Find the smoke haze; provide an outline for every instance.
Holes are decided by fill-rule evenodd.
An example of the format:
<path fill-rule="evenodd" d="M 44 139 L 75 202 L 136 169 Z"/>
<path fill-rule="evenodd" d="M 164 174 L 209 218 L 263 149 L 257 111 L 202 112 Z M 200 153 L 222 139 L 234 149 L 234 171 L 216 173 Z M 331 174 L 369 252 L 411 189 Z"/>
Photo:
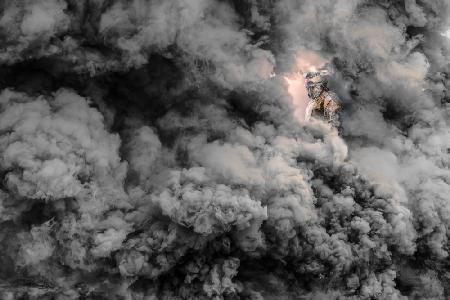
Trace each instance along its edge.
<path fill-rule="evenodd" d="M 175 0 L 171 1 L 153 0 L 5 0 L 0 3 L 0 299 L 426 299 L 450 298 L 450 89 L 450 38 L 445 35 L 450 27 L 450 2 L 446 0 L 303 0 Z M 302 122 L 307 99 L 302 80 L 291 74 L 325 66 L 331 72 L 329 86 L 344 102 L 341 134 L 321 120 Z"/>

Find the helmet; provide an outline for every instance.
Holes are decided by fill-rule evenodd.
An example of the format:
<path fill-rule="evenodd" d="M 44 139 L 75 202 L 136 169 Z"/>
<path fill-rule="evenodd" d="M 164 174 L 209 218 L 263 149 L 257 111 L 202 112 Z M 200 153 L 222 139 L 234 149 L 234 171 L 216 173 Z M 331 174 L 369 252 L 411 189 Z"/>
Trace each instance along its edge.
<path fill-rule="evenodd" d="M 305 82 L 306 83 L 316 84 L 323 83 L 327 83 L 327 79 L 324 77 L 329 73 L 325 71 L 320 71 L 322 72 L 308 72 L 304 74 Z"/>

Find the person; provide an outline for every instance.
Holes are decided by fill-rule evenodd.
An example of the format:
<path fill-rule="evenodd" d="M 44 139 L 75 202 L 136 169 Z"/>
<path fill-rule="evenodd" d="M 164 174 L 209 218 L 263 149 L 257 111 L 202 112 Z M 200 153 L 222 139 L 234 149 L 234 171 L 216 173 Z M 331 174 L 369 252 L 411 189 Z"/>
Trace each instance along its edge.
<path fill-rule="evenodd" d="M 309 72 L 304 75 L 305 79 L 305 84 L 308 94 L 310 100 L 307 106 L 305 116 L 305 121 L 309 121 L 311 117 L 318 116 L 324 118 L 330 125 L 339 130 L 340 124 L 340 113 L 342 105 L 340 100 L 336 93 L 333 92 L 328 89 L 327 82 L 323 72 Z"/>

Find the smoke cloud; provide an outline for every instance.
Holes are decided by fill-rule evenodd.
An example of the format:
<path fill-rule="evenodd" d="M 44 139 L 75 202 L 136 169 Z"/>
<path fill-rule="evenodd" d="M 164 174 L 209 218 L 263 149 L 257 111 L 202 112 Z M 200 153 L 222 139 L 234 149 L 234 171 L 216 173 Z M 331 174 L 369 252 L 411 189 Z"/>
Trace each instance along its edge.
<path fill-rule="evenodd" d="M 450 295 L 449 251 L 450 223 L 450 40 L 446 34 L 450 27 L 450 3 L 446 0 L 426 1 L 318 0 L 170 1 L 148 0 L 120 1 L 31 0 L 21 1 L 8 0 L 0 2 L 0 219 L 0 299 L 447 299 Z M 330 72 L 329 86 L 343 101 L 341 133 L 321 120 L 303 121 L 307 96 L 295 73 L 325 66 Z"/>

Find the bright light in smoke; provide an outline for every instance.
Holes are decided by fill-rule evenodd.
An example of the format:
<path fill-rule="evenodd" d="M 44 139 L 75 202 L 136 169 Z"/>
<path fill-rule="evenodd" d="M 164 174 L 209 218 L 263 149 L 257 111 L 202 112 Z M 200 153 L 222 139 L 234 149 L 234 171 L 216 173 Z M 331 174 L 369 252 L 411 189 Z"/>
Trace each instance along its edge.
<path fill-rule="evenodd" d="M 288 91 L 292 98 L 292 102 L 294 107 L 294 114 L 297 120 L 303 123 L 306 109 L 308 102 L 308 98 L 306 89 L 304 83 L 304 78 L 298 74 L 288 76 L 284 76 L 284 78 L 288 84 Z"/>
<path fill-rule="evenodd" d="M 328 62 L 324 58 L 317 53 L 312 51 L 302 51 L 297 55 L 296 62 L 298 70 L 302 72 L 302 73 L 309 72 L 316 72 L 326 64 Z"/>
<path fill-rule="evenodd" d="M 284 78 L 288 84 L 288 91 L 292 98 L 292 102 L 294 107 L 294 114 L 297 120 L 304 123 L 306 108 L 308 104 L 309 100 L 305 86 L 303 77 L 301 73 L 311 72 L 315 72 L 319 70 L 328 62 L 324 58 L 317 53 L 312 51 L 303 51 L 298 54 L 296 59 L 296 63 L 298 72 L 296 72 L 290 75 L 284 76 Z"/>

